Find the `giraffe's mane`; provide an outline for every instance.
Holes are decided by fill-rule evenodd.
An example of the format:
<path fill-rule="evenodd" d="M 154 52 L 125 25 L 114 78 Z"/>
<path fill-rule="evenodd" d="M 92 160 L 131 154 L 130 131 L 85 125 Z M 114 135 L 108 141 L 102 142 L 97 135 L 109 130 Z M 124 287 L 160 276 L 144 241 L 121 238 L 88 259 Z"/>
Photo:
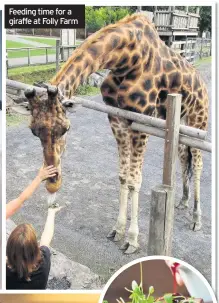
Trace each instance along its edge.
<path fill-rule="evenodd" d="M 131 15 L 128 15 L 120 20 L 113 24 L 108 25 L 102 28 L 98 31 L 92 34 L 91 36 L 84 40 L 84 42 L 75 50 L 62 67 L 50 81 L 51 84 L 55 85 L 58 80 L 68 68 L 71 63 L 72 63 L 73 57 L 76 57 L 82 54 L 93 42 L 97 41 L 99 37 L 103 35 L 106 32 L 111 29 L 117 28 L 118 26 L 129 23 L 135 20 L 140 18 L 147 22 L 152 24 L 151 22 L 145 14 L 141 13 L 135 13 Z"/>

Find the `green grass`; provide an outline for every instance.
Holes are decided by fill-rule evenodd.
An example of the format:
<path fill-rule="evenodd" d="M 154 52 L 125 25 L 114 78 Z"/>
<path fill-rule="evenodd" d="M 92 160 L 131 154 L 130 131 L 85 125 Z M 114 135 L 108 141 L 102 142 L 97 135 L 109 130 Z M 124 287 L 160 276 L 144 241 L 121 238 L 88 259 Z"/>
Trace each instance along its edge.
<path fill-rule="evenodd" d="M 100 94 L 100 89 L 96 87 L 93 87 L 89 85 L 82 85 L 84 86 L 79 86 L 76 91 L 75 94 L 78 95 L 90 96 Z"/>
<path fill-rule="evenodd" d="M 8 51 L 8 58 L 20 58 L 27 57 L 28 55 L 28 51 L 26 50 L 18 50 L 14 51 Z M 32 47 L 31 45 L 18 42 L 14 41 L 7 40 L 6 43 L 6 48 L 15 48 L 28 47 Z M 47 54 L 45 49 L 33 50 L 35 49 L 31 50 L 30 51 L 30 56 L 38 56 Z M 52 49 L 53 50 L 48 50 L 48 54 L 55 54 L 55 48 L 54 50 Z"/>
<path fill-rule="evenodd" d="M 23 37 L 23 39 L 33 41 L 39 43 L 47 44 L 51 46 L 55 46 L 56 44 L 56 40 L 58 39 L 41 38 L 27 37 Z"/>
<path fill-rule="evenodd" d="M 195 67 L 197 67 L 201 65 L 202 64 L 210 64 L 212 60 L 212 57 L 204 57 L 204 58 L 197 60 L 194 64 Z"/>
<path fill-rule="evenodd" d="M 46 82 L 50 80 L 55 74 L 56 73 L 55 64 L 50 64 L 48 65 L 33 66 L 25 67 L 21 67 L 17 68 L 9 69 L 8 75 L 9 79 L 29 84 L 34 84 L 32 83 L 42 81 Z"/>
<path fill-rule="evenodd" d="M 51 79 L 56 73 L 56 71 L 55 64 L 50 64 L 48 65 L 33 66 L 25 67 L 21 67 L 17 68 L 9 69 L 8 75 L 9 79 L 22 82 L 27 84 L 31 84 L 31 86 L 34 82 L 38 82 L 42 81 L 45 82 L 49 82 Z M 99 88 L 88 86 L 90 85 L 82 85 L 84 86 L 79 86 L 75 93 L 75 94 L 80 95 L 88 95 L 86 96 L 96 95 L 100 93 L 100 92 Z"/>
<path fill-rule="evenodd" d="M 11 114 L 7 114 L 6 117 L 6 123 L 7 127 L 11 127 L 20 125 L 20 124 L 28 121 L 28 116 L 22 115 L 17 113 L 13 113 Z"/>
<path fill-rule="evenodd" d="M 16 41 L 6 40 L 6 48 L 14 48 L 23 47 L 27 47 L 28 45 L 24 43 L 18 42 Z"/>

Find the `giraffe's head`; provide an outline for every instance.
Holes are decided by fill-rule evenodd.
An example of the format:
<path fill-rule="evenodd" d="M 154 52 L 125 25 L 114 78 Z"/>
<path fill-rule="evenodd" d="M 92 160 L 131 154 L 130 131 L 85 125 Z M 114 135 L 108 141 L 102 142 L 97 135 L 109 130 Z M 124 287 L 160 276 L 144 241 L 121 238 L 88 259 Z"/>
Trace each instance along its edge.
<path fill-rule="evenodd" d="M 46 187 L 49 192 L 52 193 L 56 192 L 61 186 L 62 181 L 61 170 L 61 157 L 66 145 L 66 134 L 70 127 L 70 121 L 67 119 L 64 107 L 62 105 L 58 91 L 57 87 L 49 87 L 46 92 L 41 94 L 37 94 L 35 89 L 29 89 L 25 91 L 25 95 L 29 102 L 32 116 L 30 126 L 32 133 L 40 139 L 43 148 L 44 166 L 54 165 L 59 170 L 56 176 L 48 179 L 46 182 Z"/>

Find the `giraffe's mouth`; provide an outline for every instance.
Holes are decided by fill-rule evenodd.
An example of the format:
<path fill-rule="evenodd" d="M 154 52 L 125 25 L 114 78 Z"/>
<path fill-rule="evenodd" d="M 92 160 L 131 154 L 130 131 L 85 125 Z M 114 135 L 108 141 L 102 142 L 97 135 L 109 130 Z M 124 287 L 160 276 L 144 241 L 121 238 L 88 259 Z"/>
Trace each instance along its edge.
<path fill-rule="evenodd" d="M 59 165 L 57 168 L 58 171 L 55 176 L 52 177 L 47 179 L 46 182 L 46 188 L 49 193 L 53 193 L 57 192 L 60 188 L 62 184 L 62 178 L 61 169 Z"/>
<path fill-rule="evenodd" d="M 58 175 L 57 179 L 56 177 L 50 178 L 46 181 L 46 188 L 48 192 L 53 193 L 57 192 L 60 188 L 62 184 L 62 179 L 61 175 Z"/>

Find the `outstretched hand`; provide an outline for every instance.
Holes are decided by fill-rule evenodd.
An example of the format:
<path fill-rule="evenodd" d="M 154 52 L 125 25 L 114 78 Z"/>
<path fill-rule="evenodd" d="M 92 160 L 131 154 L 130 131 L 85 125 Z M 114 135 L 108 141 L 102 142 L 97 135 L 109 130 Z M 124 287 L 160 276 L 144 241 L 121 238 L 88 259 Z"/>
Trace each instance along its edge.
<path fill-rule="evenodd" d="M 41 167 L 39 171 L 38 176 L 41 180 L 42 181 L 47 179 L 48 178 L 56 176 L 57 172 L 58 172 L 56 166 L 55 168 L 52 164 L 51 166 L 43 167 Z"/>
<path fill-rule="evenodd" d="M 48 212 L 56 214 L 58 212 L 63 208 L 66 206 L 52 206 L 54 207 L 49 207 L 48 210 Z"/>

